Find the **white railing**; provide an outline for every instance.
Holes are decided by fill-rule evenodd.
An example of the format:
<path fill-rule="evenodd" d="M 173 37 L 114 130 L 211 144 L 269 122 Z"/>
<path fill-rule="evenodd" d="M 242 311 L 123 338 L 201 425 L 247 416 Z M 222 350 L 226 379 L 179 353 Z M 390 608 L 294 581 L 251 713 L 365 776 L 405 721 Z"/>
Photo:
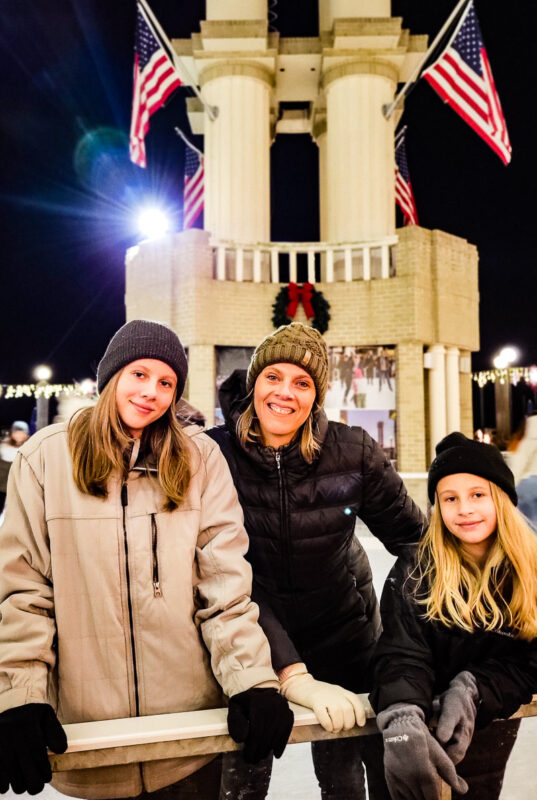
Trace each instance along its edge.
<path fill-rule="evenodd" d="M 256 283 L 267 282 L 282 283 L 282 273 L 287 272 L 289 281 L 296 283 L 300 260 L 306 268 L 302 273 L 310 283 L 323 282 L 387 279 L 395 275 L 393 248 L 399 240 L 396 235 L 379 241 L 334 243 L 308 242 L 277 242 L 250 244 L 222 241 L 211 241 L 214 255 L 214 276 L 217 280 L 250 281 Z"/>
<path fill-rule="evenodd" d="M 92 767 L 107 766 L 223 752 L 241 749 L 228 735 L 227 722 L 227 709 L 221 708 L 161 715 L 70 724 L 64 725 L 69 749 L 63 754 L 48 753 L 53 772 Z M 372 734 L 378 732 L 374 713 L 365 694 L 361 696 L 366 712 L 366 725 L 337 733 L 329 733 L 320 727 L 313 711 L 291 703 L 294 714 L 294 726 L 289 740 L 290 744 L 294 743 L 342 738 Z M 537 695 L 533 695 L 533 701 L 519 709 L 512 717 L 521 718 L 537 716 Z M 439 800 L 451 800 L 451 788 L 443 782 L 439 789 Z"/>

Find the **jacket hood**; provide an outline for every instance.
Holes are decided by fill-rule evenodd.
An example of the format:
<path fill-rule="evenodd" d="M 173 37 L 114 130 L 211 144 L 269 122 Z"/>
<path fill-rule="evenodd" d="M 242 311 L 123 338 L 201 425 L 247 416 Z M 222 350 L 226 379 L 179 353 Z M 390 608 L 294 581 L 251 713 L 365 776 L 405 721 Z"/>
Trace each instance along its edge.
<path fill-rule="evenodd" d="M 238 418 L 247 406 L 249 401 L 246 386 L 246 377 L 247 373 L 246 369 L 235 369 L 223 382 L 220 387 L 218 395 L 221 409 L 226 423 L 230 429 L 235 427 Z"/>

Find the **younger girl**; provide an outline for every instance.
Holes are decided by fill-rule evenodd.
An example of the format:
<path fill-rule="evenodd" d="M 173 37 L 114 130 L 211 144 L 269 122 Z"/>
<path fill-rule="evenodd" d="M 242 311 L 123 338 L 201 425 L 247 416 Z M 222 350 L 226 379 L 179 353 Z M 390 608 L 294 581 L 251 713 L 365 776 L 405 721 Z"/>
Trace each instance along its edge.
<path fill-rule="evenodd" d="M 451 433 L 436 446 L 437 455 L 429 471 L 428 494 L 434 506 L 428 530 L 419 545 L 416 557 L 399 558 L 387 579 L 380 605 L 384 627 L 375 656 L 375 687 L 370 699 L 377 712 L 378 728 L 383 732 L 385 773 L 391 795 L 398 800 L 437 800 L 439 777 L 451 785 L 454 799 L 469 790 L 466 798 L 495 800 L 500 794 L 506 762 L 515 741 L 519 721 L 491 722 L 497 718 L 508 719 L 537 689 L 537 539 L 515 507 L 517 500 L 513 476 L 496 447 L 470 440 L 460 433 Z M 434 709 L 439 716 L 435 735 L 427 727 Z"/>

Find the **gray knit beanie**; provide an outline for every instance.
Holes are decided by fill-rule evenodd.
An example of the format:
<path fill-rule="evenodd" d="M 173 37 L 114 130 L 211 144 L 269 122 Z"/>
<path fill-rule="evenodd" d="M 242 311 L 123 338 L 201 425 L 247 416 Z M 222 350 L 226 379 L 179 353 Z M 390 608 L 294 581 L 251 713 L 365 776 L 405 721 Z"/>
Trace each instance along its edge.
<path fill-rule="evenodd" d="M 110 341 L 97 369 L 97 385 L 100 393 L 114 374 L 131 362 L 143 358 L 156 359 L 162 361 L 172 368 L 177 377 L 177 388 L 176 401 L 181 397 L 187 377 L 188 367 L 186 356 L 182 345 L 176 333 L 167 325 L 156 321 L 141 319 L 136 319 L 125 324 L 116 332 Z"/>
<path fill-rule="evenodd" d="M 319 407 L 323 405 L 327 389 L 328 367 L 328 353 L 326 343 L 319 331 L 307 325 L 297 322 L 293 322 L 287 325 L 283 325 L 262 340 L 253 353 L 247 373 L 247 390 L 250 391 L 254 385 L 257 377 L 266 366 L 276 363 L 292 363 L 304 368 L 313 378 L 317 392 L 317 400 Z"/>
<path fill-rule="evenodd" d="M 500 451 L 496 446 L 469 439 L 460 432 L 453 432 L 442 439 L 436 446 L 436 456 L 429 469 L 428 482 L 428 494 L 430 502 L 434 504 L 437 484 L 442 478 L 452 474 L 465 473 L 476 475 L 494 483 L 502 489 L 509 497 L 516 507 L 518 500 L 513 473 L 505 462 Z"/>

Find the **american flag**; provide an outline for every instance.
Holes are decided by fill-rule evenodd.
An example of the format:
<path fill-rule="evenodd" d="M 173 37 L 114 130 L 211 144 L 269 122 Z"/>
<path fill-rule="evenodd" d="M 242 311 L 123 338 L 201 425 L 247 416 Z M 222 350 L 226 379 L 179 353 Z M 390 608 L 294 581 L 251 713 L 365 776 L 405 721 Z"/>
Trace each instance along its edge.
<path fill-rule="evenodd" d="M 404 215 L 404 225 L 415 225 L 419 224 L 415 202 L 409 174 L 406 153 L 406 144 L 405 139 L 407 126 L 404 126 L 397 134 L 395 140 L 395 159 L 396 163 L 395 178 L 395 193 L 396 201 Z"/>
<path fill-rule="evenodd" d="M 146 167 L 145 136 L 149 128 L 149 117 L 162 106 L 173 91 L 182 84 L 171 59 L 156 35 L 138 3 L 135 37 L 135 50 L 133 96 L 130 136 L 130 159 L 140 167 Z"/>
<path fill-rule="evenodd" d="M 423 76 L 445 101 L 477 132 L 507 165 L 511 159 L 511 147 L 505 121 L 486 52 L 473 2 L 470 2 L 462 16 L 448 45 L 438 60 L 424 71 Z"/>
<path fill-rule="evenodd" d="M 198 151 L 187 145 L 185 152 L 184 184 L 183 203 L 183 229 L 194 228 L 203 211 L 204 205 L 204 172 L 203 157 Z"/>

